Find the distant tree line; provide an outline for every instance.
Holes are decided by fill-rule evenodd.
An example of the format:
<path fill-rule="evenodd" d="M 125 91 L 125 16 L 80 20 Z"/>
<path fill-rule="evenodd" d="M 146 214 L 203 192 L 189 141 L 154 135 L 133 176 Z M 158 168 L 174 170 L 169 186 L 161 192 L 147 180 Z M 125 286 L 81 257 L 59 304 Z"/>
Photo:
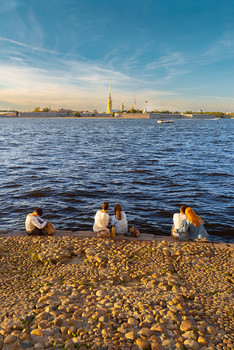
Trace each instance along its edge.
<path fill-rule="evenodd" d="M 226 114 L 222 112 L 209 112 L 199 111 L 201 112 L 194 111 L 196 112 L 190 111 L 185 111 L 184 114 L 197 114 L 201 115 L 199 114 L 203 115 L 201 114 L 208 115 L 215 115 L 217 117 L 225 117 Z"/>
<path fill-rule="evenodd" d="M 118 113 L 143 113 L 143 110 L 141 110 L 132 108 L 129 110 L 125 110 L 127 109 L 120 111 L 116 112 Z"/>
<path fill-rule="evenodd" d="M 180 114 L 180 112 L 176 111 L 177 112 L 172 112 L 168 110 L 164 110 L 160 111 L 158 110 L 154 110 L 150 112 L 152 113 L 167 114 Z"/>
<path fill-rule="evenodd" d="M 35 107 L 33 111 L 34 112 L 40 112 L 40 110 L 41 112 L 40 107 Z M 51 110 L 47 107 L 46 107 L 42 109 L 42 112 L 48 112 Z"/>

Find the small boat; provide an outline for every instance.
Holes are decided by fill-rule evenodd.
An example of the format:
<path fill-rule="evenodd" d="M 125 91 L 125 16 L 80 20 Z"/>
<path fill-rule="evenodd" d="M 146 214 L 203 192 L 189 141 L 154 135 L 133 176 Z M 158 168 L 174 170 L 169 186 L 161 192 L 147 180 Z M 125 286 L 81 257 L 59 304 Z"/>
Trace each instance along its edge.
<path fill-rule="evenodd" d="M 174 123 L 174 120 L 165 120 L 161 119 L 156 122 L 160 124 L 163 123 Z"/>

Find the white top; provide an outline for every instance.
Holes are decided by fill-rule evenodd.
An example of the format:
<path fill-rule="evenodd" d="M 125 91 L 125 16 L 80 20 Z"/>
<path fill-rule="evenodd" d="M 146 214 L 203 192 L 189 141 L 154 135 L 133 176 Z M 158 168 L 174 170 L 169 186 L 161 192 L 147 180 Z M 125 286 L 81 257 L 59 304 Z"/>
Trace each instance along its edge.
<path fill-rule="evenodd" d="M 187 219 L 186 215 L 184 214 L 179 213 L 175 213 L 173 216 L 173 220 L 174 228 L 175 230 L 180 228 L 181 225 L 183 221 Z"/>
<path fill-rule="evenodd" d="M 122 216 L 121 220 L 118 220 L 114 214 L 112 217 L 112 225 L 115 225 L 115 230 L 116 234 L 123 234 L 128 232 L 128 224 L 126 215 L 122 210 L 121 215 Z"/>
<path fill-rule="evenodd" d="M 45 226 L 47 222 L 47 221 L 42 219 L 41 217 L 32 215 L 33 214 L 28 214 L 25 221 L 25 226 L 27 233 L 28 231 L 31 232 L 36 227 L 40 229 L 43 229 Z"/>
<path fill-rule="evenodd" d="M 100 210 L 98 210 L 95 215 L 94 220 L 93 231 L 96 232 L 100 231 L 107 228 L 109 220 L 109 215 L 107 213 Z"/>

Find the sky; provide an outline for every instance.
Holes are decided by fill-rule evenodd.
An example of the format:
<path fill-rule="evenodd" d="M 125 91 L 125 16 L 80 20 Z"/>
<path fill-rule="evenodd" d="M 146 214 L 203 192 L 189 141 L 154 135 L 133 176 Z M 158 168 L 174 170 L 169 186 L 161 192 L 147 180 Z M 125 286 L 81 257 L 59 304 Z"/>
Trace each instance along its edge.
<path fill-rule="evenodd" d="M 147 100 L 147 110 L 161 110 L 180 111 L 193 110 L 234 112 L 234 0 L 47 0 L 0 0 L 0 109 L 15 109 L 21 111 L 29 111 L 35 107 L 68 108 L 102 112 L 106 110 L 110 80 L 113 109 L 119 109 L 122 102 L 128 110 L 135 101 L 137 109 L 143 109 Z"/>

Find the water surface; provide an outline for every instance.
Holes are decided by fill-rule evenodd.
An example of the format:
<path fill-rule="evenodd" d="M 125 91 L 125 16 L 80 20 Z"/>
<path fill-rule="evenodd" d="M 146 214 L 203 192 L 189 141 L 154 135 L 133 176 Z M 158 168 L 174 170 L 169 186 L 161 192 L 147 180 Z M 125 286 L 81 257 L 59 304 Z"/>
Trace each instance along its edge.
<path fill-rule="evenodd" d="M 0 185 L 1 208 L 0 213 L 0 229 L 23 229 L 26 214 L 37 206 L 42 206 L 45 212 L 44 216 L 52 220 L 58 229 L 83 230 L 92 230 L 93 218 L 96 211 L 104 200 L 109 200 L 111 215 L 115 203 L 121 203 L 130 223 L 136 225 L 142 233 L 169 234 L 173 213 L 178 211 L 181 204 L 190 205 L 203 219 L 208 232 L 215 238 L 233 240 L 234 235 L 233 166 L 233 138 L 234 120 L 175 120 L 175 124 L 157 124 L 155 120 L 132 120 L 70 119 L 13 119 L 0 119 L 0 150 L 1 154 Z"/>

